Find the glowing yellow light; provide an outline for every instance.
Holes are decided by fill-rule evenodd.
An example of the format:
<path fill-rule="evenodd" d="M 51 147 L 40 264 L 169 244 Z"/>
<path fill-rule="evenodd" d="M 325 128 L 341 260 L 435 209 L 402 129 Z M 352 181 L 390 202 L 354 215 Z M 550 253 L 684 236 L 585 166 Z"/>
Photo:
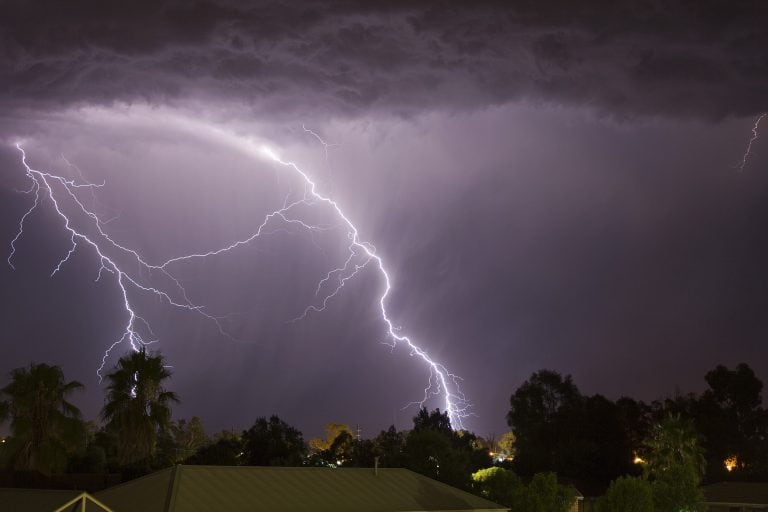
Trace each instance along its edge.
<path fill-rule="evenodd" d="M 636 454 L 634 454 L 633 464 L 645 464 L 646 462 L 646 461 Z"/>
<path fill-rule="evenodd" d="M 724 464 L 727 471 L 730 472 L 737 467 L 738 463 L 738 458 L 734 455 L 731 456 L 724 460 Z"/>

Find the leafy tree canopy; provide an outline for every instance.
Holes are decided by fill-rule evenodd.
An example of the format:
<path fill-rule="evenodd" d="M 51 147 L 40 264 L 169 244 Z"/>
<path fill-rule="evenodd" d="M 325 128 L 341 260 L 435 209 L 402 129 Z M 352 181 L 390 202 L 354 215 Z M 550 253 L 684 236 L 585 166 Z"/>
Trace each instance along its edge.
<path fill-rule="evenodd" d="M 513 471 L 498 467 L 491 467 L 482 469 L 472 474 L 473 490 L 479 495 L 497 503 L 510 507 L 512 506 L 522 484 L 518 476 Z"/>
<path fill-rule="evenodd" d="M 595 504 L 596 512 L 654 512 L 654 507 L 653 492 L 651 484 L 645 479 L 637 477 L 623 476 L 613 481 L 609 487 L 605 495 L 599 498 Z"/>
<path fill-rule="evenodd" d="M 663 420 L 653 426 L 651 433 L 644 443 L 646 456 L 645 455 L 644 475 L 659 478 L 664 472 L 679 466 L 688 468 L 699 478 L 705 471 L 705 461 L 702 449 L 699 442 L 699 436 L 691 421 L 683 418 L 677 414 L 670 414 Z"/>
<path fill-rule="evenodd" d="M 262 417 L 257 419 L 252 427 L 243 433 L 244 449 L 244 461 L 246 465 L 265 466 L 301 466 L 306 450 L 302 433 L 282 420 L 277 415 L 272 415 L 269 419 Z"/>
<path fill-rule="evenodd" d="M 471 489 L 471 474 L 479 469 L 491 465 L 491 460 L 487 450 L 473 433 L 465 431 L 453 431 L 447 413 L 441 413 L 438 409 L 430 413 L 422 408 L 414 419 L 414 429 L 409 432 L 405 438 L 402 454 L 404 467 L 451 485 L 464 489 Z"/>
<path fill-rule="evenodd" d="M 582 396 L 570 376 L 562 377 L 558 372 L 542 370 L 535 373 L 517 389 L 510 399 L 510 409 L 506 419 L 516 437 L 515 454 L 512 466 L 520 475 L 529 477 L 536 473 L 551 471 L 566 477 L 606 485 L 615 477 L 632 471 L 633 449 L 631 431 L 627 427 L 624 410 L 615 403 L 600 395 Z"/>

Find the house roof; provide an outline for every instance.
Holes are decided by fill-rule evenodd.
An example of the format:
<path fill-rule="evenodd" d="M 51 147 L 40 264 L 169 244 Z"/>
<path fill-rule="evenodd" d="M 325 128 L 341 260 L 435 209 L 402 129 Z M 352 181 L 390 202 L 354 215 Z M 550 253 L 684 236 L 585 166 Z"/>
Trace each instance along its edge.
<path fill-rule="evenodd" d="M 740 505 L 757 505 L 768 506 L 768 483 L 744 482 L 720 482 L 703 487 L 705 498 L 705 502 L 709 504 L 726 504 L 735 506 Z"/>
<path fill-rule="evenodd" d="M 79 512 L 85 502 L 87 512 L 113 512 L 108 508 L 102 507 L 100 503 L 87 493 L 79 491 L 63 490 L 31 489 L 0 488 L 0 511 L 48 512 Z"/>
<path fill-rule="evenodd" d="M 377 470 L 361 468 L 252 467 L 200 466 L 177 466 L 101 491 L 94 496 L 119 512 L 197 512 L 217 510 L 238 511 L 307 512 L 413 512 L 420 511 L 443 512 L 509 510 L 502 506 L 407 470 L 388 468 Z"/>
<path fill-rule="evenodd" d="M 82 493 L 78 491 L 56 490 L 26 489 L 4 488 L 0 488 L 0 510 L 6 511 L 51 512 L 62 506 L 71 500 L 79 496 Z"/>

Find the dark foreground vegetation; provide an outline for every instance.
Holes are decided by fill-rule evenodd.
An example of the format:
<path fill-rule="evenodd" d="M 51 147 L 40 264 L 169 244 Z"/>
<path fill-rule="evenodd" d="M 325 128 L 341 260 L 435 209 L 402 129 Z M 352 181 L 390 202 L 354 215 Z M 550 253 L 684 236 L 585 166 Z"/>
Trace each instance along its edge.
<path fill-rule="evenodd" d="M 61 367 L 38 363 L 11 371 L 9 383 L 0 390 L 0 422 L 10 422 L 11 435 L 0 442 L 0 468 L 6 471 L 35 471 L 45 475 L 74 474 L 120 474 L 124 480 L 175 464 L 360 467 L 404 467 L 511 507 L 513 511 L 556 512 L 569 510 L 577 488 L 589 496 L 602 496 L 595 505 L 599 511 L 655 511 L 702 510 L 700 484 L 725 480 L 768 481 L 768 414 L 762 406 L 762 383 L 745 363 L 732 370 L 720 365 L 705 375 L 707 390 L 700 395 L 688 394 L 648 403 L 625 397 L 612 401 L 600 395 L 584 396 L 570 378 L 546 369 L 535 373 L 512 394 L 506 418 L 511 430 L 497 439 L 485 439 L 467 431 L 452 431 L 447 414 L 423 409 L 413 418 L 413 429 L 398 432 L 393 425 L 369 440 L 357 437 L 347 424 L 326 424 L 326 436 L 305 442 L 302 433 L 276 416 L 258 418 L 249 429 L 207 435 L 199 418 L 172 420 L 172 407 L 180 398 L 165 387 L 170 375 L 161 355 L 143 351 L 127 355 L 106 376 L 106 398 L 99 422 L 82 420 L 80 411 L 68 400 L 83 384 L 66 380 Z"/>

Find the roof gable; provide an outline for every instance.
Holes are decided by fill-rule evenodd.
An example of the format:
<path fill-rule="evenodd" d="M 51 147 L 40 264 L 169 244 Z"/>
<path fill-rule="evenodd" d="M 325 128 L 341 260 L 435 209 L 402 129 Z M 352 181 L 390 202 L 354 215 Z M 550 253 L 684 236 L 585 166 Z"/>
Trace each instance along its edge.
<path fill-rule="evenodd" d="M 112 512 L 102 507 L 99 502 L 86 492 L 69 490 L 25 489 L 13 488 L 0 488 L 0 511 L 49 512 L 61 511 L 66 512 L 80 512 L 84 503 L 88 512 Z"/>

